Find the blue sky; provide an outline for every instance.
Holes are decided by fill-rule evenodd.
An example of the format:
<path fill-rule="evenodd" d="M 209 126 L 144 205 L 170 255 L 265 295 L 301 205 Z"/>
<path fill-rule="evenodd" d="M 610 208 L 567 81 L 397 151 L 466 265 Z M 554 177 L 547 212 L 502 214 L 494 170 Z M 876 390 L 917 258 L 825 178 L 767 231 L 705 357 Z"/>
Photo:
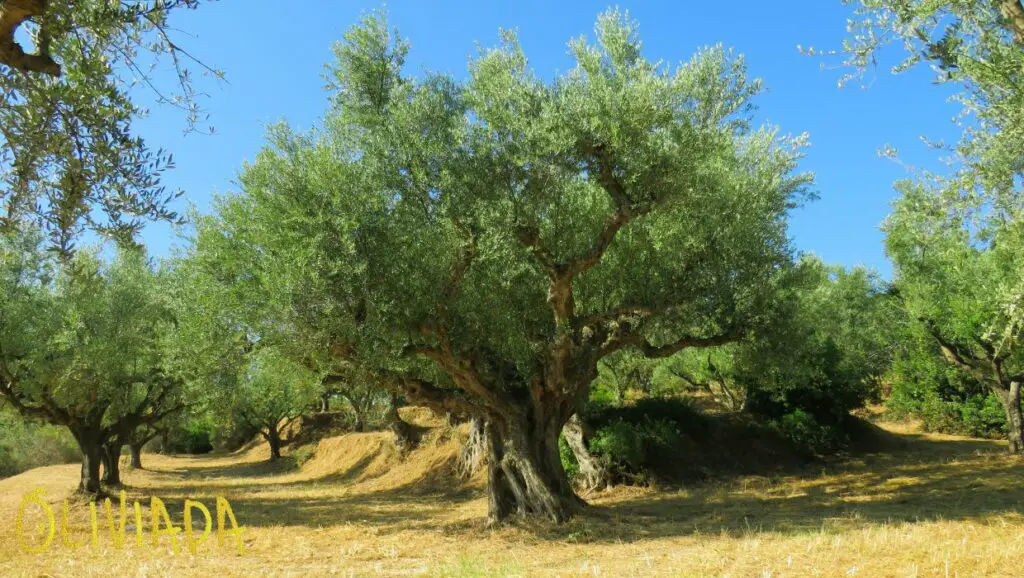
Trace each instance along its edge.
<path fill-rule="evenodd" d="M 687 60 L 700 46 L 721 43 L 746 55 L 751 75 L 763 78 L 769 91 L 759 98 L 759 118 L 793 134 L 809 132 L 812 144 L 802 165 L 816 174 L 820 199 L 792 213 L 789 232 L 798 250 L 814 252 L 830 263 L 868 265 L 888 277 L 892 270 L 884 255 L 880 225 L 894 196 L 893 181 L 906 175 L 906 169 L 876 153 L 886 143 L 898 148 L 905 163 L 936 168 L 937 154 L 923 145 L 919 137 L 952 140 L 958 135 L 950 119 L 958 109 L 947 101 L 950 90 L 932 84 L 932 73 L 923 68 L 892 77 L 887 68 L 901 57 L 897 51 L 868 78 L 869 88 L 836 86 L 842 70 L 822 70 L 822 60 L 799 54 L 797 45 L 833 48 L 840 46 L 851 12 L 838 0 L 739 1 L 724 4 L 692 0 L 619 2 L 639 24 L 646 58 L 673 64 Z M 572 67 L 565 42 L 584 33 L 591 37 L 596 15 L 611 5 L 605 2 L 520 0 L 516 2 L 431 1 L 397 0 L 388 3 L 352 1 L 299 0 L 283 11 L 281 3 L 268 0 L 222 0 L 176 16 L 171 24 L 189 33 L 178 38 L 188 50 L 226 73 L 226 84 L 199 77 L 197 85 L 210 95 L 203 101 L 216 135 L 183 134 L 185 122 L 179 111 L 159 106 L 136 129 L 152 144 L 172 151 L 177 167 L 164 178 L 166 186 L 186 192 L 178 207 L 183 212 L 189 202 L 207 212 L 213 193 L 232 191 L 239 168 L 261 148 L 265 125 L 282 120 L 302 128 L 312 126 L 324 112 L 327 100 L 322 74 L 331 57 L 331 45 L 368 10 L 385 7 L 392 23 L 410 41 L 409 72 L 416 74 L 427 69 L 465 77 L 467 60 L 478 45 L 496 45 L 499 27 L 516 28 L 532 67 L 545 78 Z M 155 256 L 168 255 L 172 245 L 182 245 L 168 225 L 149 225 L 142 236 Z"/>

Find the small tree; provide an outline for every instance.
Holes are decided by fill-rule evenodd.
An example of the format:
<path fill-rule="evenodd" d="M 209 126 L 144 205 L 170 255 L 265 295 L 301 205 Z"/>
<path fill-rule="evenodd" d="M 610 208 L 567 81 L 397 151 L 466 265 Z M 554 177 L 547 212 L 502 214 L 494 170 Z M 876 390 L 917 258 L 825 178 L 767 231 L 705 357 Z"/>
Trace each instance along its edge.
<path fill-rule="evenodd" d="M 272 461 L 281 458 L 282 434 L 295 419 L 310 407 L 311 403 L 317 398 L 317 376 L 274 349 L 267 348 L 259 350 L 251 355 L 247 367 L 243 368 L 236 385 L 226 393 L 232 418 L 258 429 L 269 445 Z"/>

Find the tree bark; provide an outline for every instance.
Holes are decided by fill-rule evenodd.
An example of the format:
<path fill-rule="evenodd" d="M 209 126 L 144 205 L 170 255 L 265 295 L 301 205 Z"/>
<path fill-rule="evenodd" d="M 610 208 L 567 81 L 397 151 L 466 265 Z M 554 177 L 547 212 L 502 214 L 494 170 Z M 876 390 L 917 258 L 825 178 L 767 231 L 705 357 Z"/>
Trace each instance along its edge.
<path fill-rule="evenodd" d="M 103 446 L 102 463 L 104 472 L 103 475 L 103 483 L 109 486 L 120 486 L 122 483 L 120 477 L 120 459 L 122 444 L 112 440 Z"/>
<path fill-rule="evenodd" d="M 610 473 L 589 450 L 586 440 L 589 436 L 585 425 L 576 413 L 569 420 L 564 426 L 562 432 L 579 465 L 579 486 L 586 491 L 591 491 L 607 487 L 610 482 Z"/>
<path fill-rule="evenodd" d="M 269 445 L 271 454 L 270 460 L 273 461 L 281 458 L 281 437 L 276 425 L 267 427 L 268 432 L 265 435 Z"/>
<path fill-rule="evenodd" d="M 141 454 L 142 444 L 129 444 L 130 452 L 130 465 L 132 469 L 143 469 L 141 458 Z"/>
<path fill-rule="evenodd" d="M 466 478 L 470 478 L 478 472 L 483 463 L 487 448 L 486 446 L 484 422 L 481 418 L 474 417 L 470 421 L 469 435 L 465 444 L 462 448 L 460 453 L 457 470 L 459 475 Z M 448 413 L 449 417 L 455 414 Z"/>
<path fill-rule="evenodd" d="M 76 436 L 82 456 L 81 475 L 78 490 L 84 493 L 99 494 L 101 487 L 101 465 L 103 453 L 101 444 L 97 441 L 79 438 L 76 434 Z"/>
<path fill-rule="evenodd" d="M 321 406 L 320 411 L 324 413 L 330 411 L 330 400 L 331 394 L 326 392 L 321 395 Z"/>
<path fill-rule="evenodd" d="M 561 524 L 586 505 L 574 492 L 561 464 L 558 441 L 562 420 L 548 419 L 532 424 L 492 415 L 485 427 L 488 471 L 488 523 L 492 525 L 501 523 L 511 515 L 539 515 Z"/>
<path fill-rule="evenodd" d="M 419 436 L 415 428 L 403 420 L 397 410 L 403 405 L 400 398 L 397 394 L 392 394 L 388 409 L 384 417 L 384 422 L 393 433 L 396 445 L 401 452 L 407 451 L 415 447 L 419 441 Z"/>
<path fill-rule="evenodd" d="M 1021 409 L 1021 382 L 1013 381 L 1006 390 L 997 390 L 997 396 L 1003 404 L 1007 418 L 1007 426 L 1008 450 L 1012 455 L 1024 455 L 1024 420 Z"/>

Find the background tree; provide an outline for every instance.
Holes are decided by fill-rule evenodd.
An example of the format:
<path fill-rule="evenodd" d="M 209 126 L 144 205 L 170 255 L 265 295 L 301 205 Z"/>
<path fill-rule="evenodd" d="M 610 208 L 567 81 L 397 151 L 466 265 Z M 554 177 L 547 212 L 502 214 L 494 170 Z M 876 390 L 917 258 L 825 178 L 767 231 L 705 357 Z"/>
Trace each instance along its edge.
<path fill-rule="evenodd" d="M 272 461 L 281 458 L 282 435 L 296 418 L 308 409 L 317 396 L 318 377 L 273 348 L 261 348 L 250 356 L 249 362 L 242 372 L 236 385 L 226 392 L 232 418 L 258 429 L 269 445 Z"/>
<path fill-rule="evenodd" d="M 1011 453 L 1021 452 L 1019 393 L 1015 374 L 1017 341 L 1024 326 L 1024 272 L 1007 263 L 1017 263 L 1024 248 L 1020 242 L 1021 184 L 1024 168 L 1024 6 L 1017 0 L 997 0 L 990 2 L 927 2 L 911 0 L 864 0 L 857 2 L 860 19 L 852 21 L 853 38 L 843 47 L 855 75 L 874 62 L 878 48 L 893 40 L 901 42 L 909 56 L 893 70 L 899 72 L 921 62 L 929 62 L 938 73 L 938 82 L 952 83 L 959 89 L 955 97 L 963 106 L 961 141 L 950 148 L 950 174 L 938 176 L 921 172 L 914 183 L 899 183 L 901 197 L 888 224 L 887 249 L 899 268 L 898 283 L 910 316 L 919 321 L 950 363 L 967 372 L 1000 399 L 1006 411 Z M 927 248 L 926 241 L 938 244 Z"/>
<path fill-rule="evenodd" d="M 966 203 L 951 207 L 945 187 L 929 190 L 924 184 L 902 183 L 902 195 L 886 225 L 887 251 L 897 267 L 899 293 L 909 313 L 935 341 L 946 360 L 969 374 L 1000 400 L 1006 413 L 1009 450 L 1015 454 L 1024 453 L 1024 422 L 1021 415 L 1020 387 L 1024 379 L 1024 358 L 1021 344 L 1022 332 L 1015 306 L 1018 299 L 1020 271 L 1024 261 L 1024 221 L 993 208 Z"/>
<path fill-rule="evenodd" d="M 160 289 L 159 278 L 140 254 L 126 251 L 110 264 L 102 264 L 93 254 L 81 253 L 58 270 L 51 262 L 47 269 L 56 271 L 54 278 L 44 274 L 47 260 L 40 257 L 40 244 L 20 235 L 4 236 L 5 292 L 13 298 L 3 303 L 3 382 L 0 394 L 19 413 L 70 429 L 82 453 L 81 491 L 93 493 L 100 491 L 100 466 L 109 442 L 145 424 L 154 424 L 180 408 L 174 401 L 182 384 L 164 364 L 163 347 L 174 322 Z M 108 482 L 118 483 L 116 463 L 110 463 Z M 28 305 L 44 306 L 36 310 L 26 309 Z"/>

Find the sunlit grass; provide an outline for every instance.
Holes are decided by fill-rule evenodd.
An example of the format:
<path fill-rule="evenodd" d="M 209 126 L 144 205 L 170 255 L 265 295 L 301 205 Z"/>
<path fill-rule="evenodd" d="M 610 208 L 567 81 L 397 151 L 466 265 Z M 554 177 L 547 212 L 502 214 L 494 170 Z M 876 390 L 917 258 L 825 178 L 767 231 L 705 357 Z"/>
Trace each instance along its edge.
<path fill-rule="evenodd" d="M 160 547 L 152 548 L 148 507 L 143 514 L 146 546 L 136 548 L 129 532 L 129 545 L 118 552 L 111 544 L 102 507 L 99 514 L 100 547 L 71 550 L 62 546 L 59 526 L 53 544 L 45 554 L 26 554 L 19 549 L 13 525 L 23 492 L 43 487 L 60 523 L 60 502 L 75 484 L 78 466 L 50 466 L 0 482 L 0 565 L 4 576 L 227 576 L 416 575 L 439 576 L 771 576 L 1020 576 L 1024 567 L 1024 463 L 1005 455 L 999 442 L 913 433 L 897 425 L 886 425 L 908 442 L 894 453 L 859 456 L 789 475 L 741 477 L 669 491 L 622 488 L 591 497 L 593 509 L 562 526 L 527 521 L 492 531 L 484 526 L 486 507 L 479 478 L 466 483 L 453 478 L 452 465 L 460 440 L 450 431 L 435 428 L 422 448 L 402 458 L 383 434 L 356 434 L 325 440 L 304 466 L 264 463 L 265 447 L 234 455 L 199 457 L 144 456 L 148 470 L 126 473 L 129 499 L 164 498 L 176 525 L 181 525 L 184 498 L 200 500 L 213 510 L 214 496 L 227 496 L 244 530 L 245 551 L 241 558 L 211 537 L 196 556 L 172 554 L 164 537 Z M 87 506 L 71 500 L 72 538 L 86 544 L 90 538 Z M 29 515 L 24 526 L 34 532 L 39 518 Z"/>

